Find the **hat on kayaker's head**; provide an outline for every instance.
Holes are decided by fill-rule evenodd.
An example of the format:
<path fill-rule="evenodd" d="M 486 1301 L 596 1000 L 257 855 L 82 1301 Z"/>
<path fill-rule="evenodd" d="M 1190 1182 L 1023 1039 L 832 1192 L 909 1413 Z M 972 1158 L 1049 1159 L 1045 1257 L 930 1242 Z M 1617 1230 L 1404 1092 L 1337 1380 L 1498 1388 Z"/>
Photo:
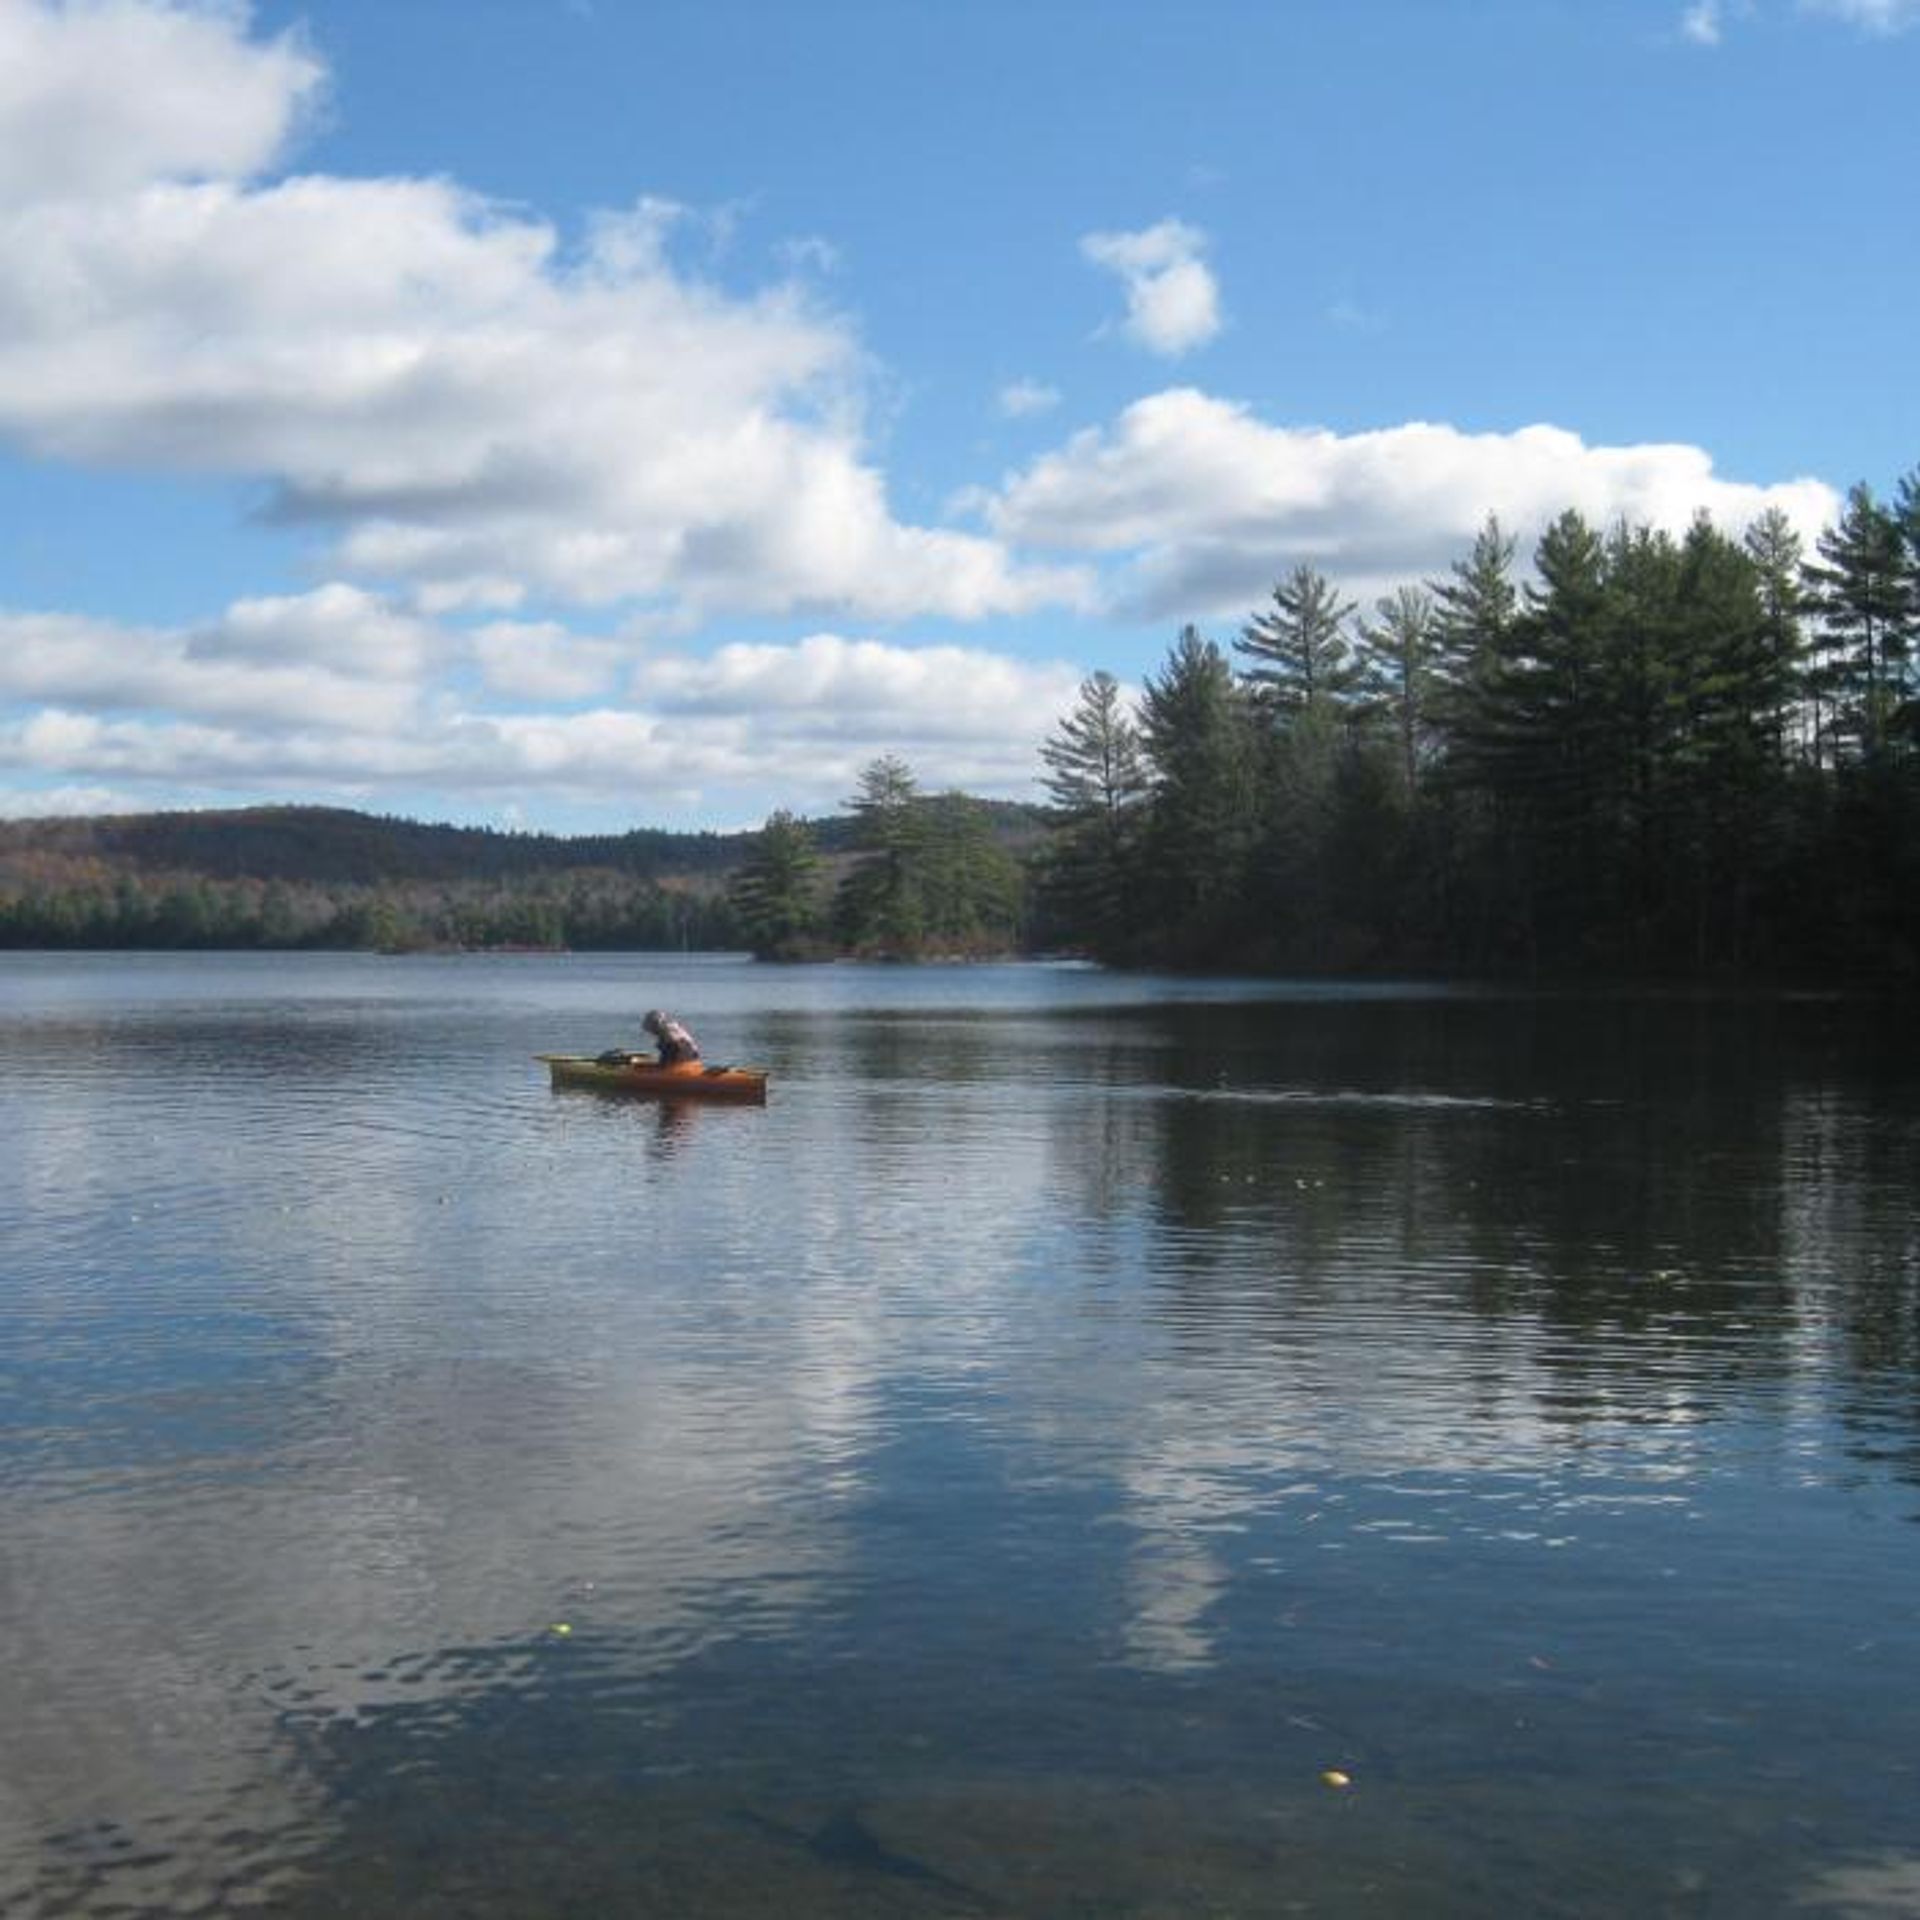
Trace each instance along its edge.
<path fill-rule="evenodd" d="M 641 1025 L 644 1030 L 651 1032 L 656 1032 L 664 1025 L 666 1017 L 664 1013 L 658 1010 L 649 1010 L 643 1017 Z"/>

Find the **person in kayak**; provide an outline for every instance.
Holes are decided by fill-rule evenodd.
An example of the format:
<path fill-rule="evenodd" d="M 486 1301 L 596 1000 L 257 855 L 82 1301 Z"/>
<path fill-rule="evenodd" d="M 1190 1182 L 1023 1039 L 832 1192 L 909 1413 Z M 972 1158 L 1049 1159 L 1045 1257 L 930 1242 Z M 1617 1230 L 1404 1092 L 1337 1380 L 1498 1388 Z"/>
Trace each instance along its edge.
<path fill-rule="evenodd" d="M 643 1030 L 653 1037 L 657 1044 L 657 1058 L 660 1065 L 673 1065 L 700 1061 L 701 1055 L 697 1042 L 687 1028 L 671 1016 L 661 1011 L 653 1010 L 645 1014 L 641 1023 Z"/>

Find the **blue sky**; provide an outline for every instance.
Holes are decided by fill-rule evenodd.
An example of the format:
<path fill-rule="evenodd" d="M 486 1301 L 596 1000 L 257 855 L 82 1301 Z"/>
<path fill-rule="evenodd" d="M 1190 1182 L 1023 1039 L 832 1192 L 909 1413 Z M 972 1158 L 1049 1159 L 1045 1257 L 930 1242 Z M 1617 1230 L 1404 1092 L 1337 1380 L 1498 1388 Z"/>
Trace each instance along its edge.
<path fill-rule="evenodd" d="M 305 800 L 547 829 L 754 824 L 774 805 L 831 811 L 877 753 L 901 754 L 928 787 L 1031 796 L 1038 740 L 1094 667 L 1138 683 L 1186 620 L 1229 639 L 1283 571 L 1309 560 L 1359 601 L 1446 569 L 1490 510 L 1525 538 L 1562 508 L 1679 526 L 1703 506 L 1730 529 L 1777 503 L 1812 537 L 1854 480 L 1885 490 L 1920 462 L 1912 222 L 1920 0 L 1447 0 L 1030 4 L 341 0 L 300 7 L 0 0 L 0 812 L 22 815 Z"/>

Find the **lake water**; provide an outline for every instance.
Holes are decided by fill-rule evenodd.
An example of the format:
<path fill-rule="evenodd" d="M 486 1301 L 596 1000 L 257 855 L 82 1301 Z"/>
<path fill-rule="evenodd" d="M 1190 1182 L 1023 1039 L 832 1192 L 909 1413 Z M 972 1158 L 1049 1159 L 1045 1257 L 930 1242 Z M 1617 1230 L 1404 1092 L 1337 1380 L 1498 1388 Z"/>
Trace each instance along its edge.
<path fill-rule="evenodd" d="M 0 1913 L 514 1916 L 1920 1914 L 1920 1078 L 1911 1011 L 1820 1002 L 1544 998 L 1172 981 L 1043 967 L 766 969 L 723 958 L 0 955 Z M 772 1069 L 766 1109 L 667 1107 L 550 1090 L 532 1053 L 631 1044 L 649 1004 L 687 1018 L 713 1058 Z"/>

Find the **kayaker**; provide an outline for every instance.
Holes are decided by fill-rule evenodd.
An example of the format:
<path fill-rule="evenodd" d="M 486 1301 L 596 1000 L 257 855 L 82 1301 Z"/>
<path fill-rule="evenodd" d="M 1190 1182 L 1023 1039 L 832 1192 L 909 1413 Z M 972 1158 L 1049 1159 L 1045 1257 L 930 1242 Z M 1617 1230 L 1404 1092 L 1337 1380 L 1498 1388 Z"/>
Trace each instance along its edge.
<path fill-rule="evenodd" d="M 701 1057 L 698 1045 L 690 1031 L 673 1017 L 659 1010 L 646 1012 L 641 1023 L 643 1030 L 655 1038 L 659 1065 L 672 1065 L 699 1061 Z"/>

